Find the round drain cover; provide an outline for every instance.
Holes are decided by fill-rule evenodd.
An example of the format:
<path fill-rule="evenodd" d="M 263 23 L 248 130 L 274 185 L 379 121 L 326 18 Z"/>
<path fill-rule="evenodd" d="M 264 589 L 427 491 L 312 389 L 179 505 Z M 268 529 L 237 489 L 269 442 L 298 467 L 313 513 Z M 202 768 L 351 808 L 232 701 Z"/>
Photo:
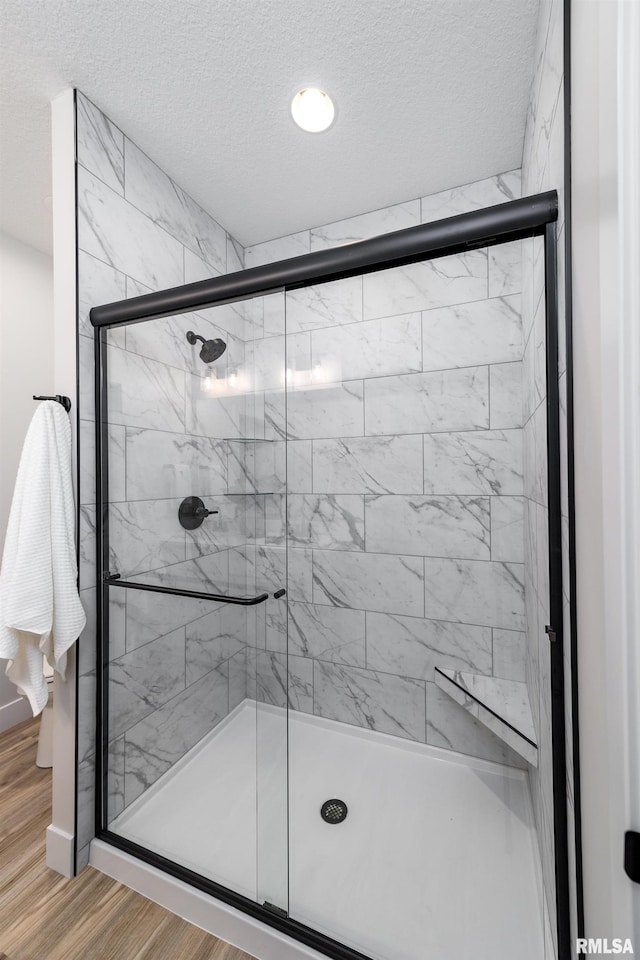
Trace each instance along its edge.
<path fill-rule="evenodd" d="M 346 803 L 339 799 L 329 799 L 323 803 L 320 812 L 323 820 L 330 824 L 337 824 L 342 822 L 346 819 L 348 810 Z"/>

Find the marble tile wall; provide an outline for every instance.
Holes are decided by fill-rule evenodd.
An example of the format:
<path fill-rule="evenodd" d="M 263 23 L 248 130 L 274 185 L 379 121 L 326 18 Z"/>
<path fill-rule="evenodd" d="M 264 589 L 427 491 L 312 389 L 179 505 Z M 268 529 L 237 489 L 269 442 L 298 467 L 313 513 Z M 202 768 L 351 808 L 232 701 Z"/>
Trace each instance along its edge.
<path fill-rule="evenodd" d="M 244 396 L 210 396 L 209 372 L 185 337 L 187 329 L 228 342 L 227 352 L 216 364 L 218 387 L 245 358 L 245 337 L 252 328 L 250 315 L 236 305 L 112 331 L 108 333 L 111 569 L 135 580 L 227 592 L 230 585 L 230 552 L 254 538 L 257 507 L 252 497 L 226 497 L 237 489 L 238 450 L 232 440 L 211 438 L 243 436 L 249 414 Z M 88 315 L 92 306 L 243 268 L 243 250 L 223 228 L 176 185 L 82 94 L 77 96 L 78 251 L 80 402 L 81 594 L 89 622 L 79 644 L 79 689 L 78 864 L 84 866 L 93 829 L 93 796 L 95 688 L 95 480 L 94 473 L 93 334 Z M 110 685 L 109 813 L 112 819 L 246 696 L 247 613 L 244 608 L 113 588 L 110 607 Z M 199 495 L 220 514 L 194 532 L 185 531 L 178 523 L 177 507 L 186 495 Z"/>
<path fill-rule="evenodd" d="M 524 766 L 520 759 L 439 691 L 433 679 L 437 664 L 522 681 L 525 676 L 523 417 L 523 346 L 520 246 L 512 244 L 299 290 L 286 295 L 287 411 L 261 372 L 279 352 L 278 337 L 263 329 L 246 344 L 254 363 L 254 388 L 264 391 L 265 442 L 247 472 L 250 489 L 274 491 L 265 500 L 264 546 L 249 547 L 245 557 L 257 589 L 266 589 L 288 575 L 288 609 L 262 611 L 257 625 L 257 650 L 249 662 L 248 695 L 283 706 L 287 701 L 283 659 L 288 647 L 291 678 L 288 704 L 296 709 L 478 756 Z M 245 249 L 247 267 L 520 197 L 520 173 L 512 172 L 467 186 Z"/>
<path fill-rule="evenodd" d="M 549 913 L 552 934 L 545 960 L 556 960 L 557 942 L 555 897 L 550 662 L 549 642 L 544 629 L 549 620 L 548 527 L 546 428 L 546 370 L 543 243 L 538 239 L 523 242 L 523 324 L 525 341 L 524 358 L 524 557 L 526 624 L 526 676 L 539 745 L 537 769 L 529 771 L 541 859 L 544 895 Z M 523 194 L 532 194 L 551 189 L 558 190 L 560 209 L 558 223 L 559 364 L 558 373 L 561 398 L 566 398 L 566 319 L 564 313 L 564 125 L 563 0 L 540 0 L 535 70 L 528 109 L 522 168 Z M 568 512 L 566 403 L 561 401 L 561 460 L 564 590 L 565 695 L 568 708 L 571 702 L 570 612 L 568 588 Z M 572 941 L 577 937 L 571 712 L 566 710 L 567 775 Z"/>

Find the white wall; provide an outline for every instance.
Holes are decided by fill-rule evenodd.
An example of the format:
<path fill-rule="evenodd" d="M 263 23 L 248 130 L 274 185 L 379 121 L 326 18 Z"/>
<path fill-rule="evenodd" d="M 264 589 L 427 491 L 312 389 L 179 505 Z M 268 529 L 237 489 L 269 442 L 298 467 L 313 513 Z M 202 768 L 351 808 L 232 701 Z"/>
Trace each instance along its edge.
<path fill-rule="evenodd" d="M 640 465 L 630 463 L 629 451 L 637 448 L 638 375 L 640 368 L 638 341 L 638 298 L 630 305 L 626 292 L 637 282 L 637 259 L 628 257 L 627 216 L 633 210 L 631 229 L 638 241 L 637 151 L 626 189 L 627 141 L 632 133 L 637 148 L 640 128 L 630 82 L 636 85 L 640 22 L 633 4 L 612 0 L 572 0 L 572 151 L 574 343 L 577 609 L 583 857 L 586 935 L 592 937 L 640 937 L 640 888 L 627 878 L 623 869 L 623 839 L 626 828 L 640 829 L 639 811 L 634 809 L 630 775 L 637 766 L 637 721 L 631 721 L 638 701 L 637 681 L 630 682 L 639 644 L 637 624 L 638 576 L 629 548 L 640 536 L 637 513 Z"/>
<path fill-rule="evenodd" d="M 0 234 L 0 553 L 3 546 L 15 479 L 25 435 L 36 405 L 32 398 L 33 393 L 50 393 L 53 388 L 53 291 L 52 258 L 6 235 Z M 0 670 L 0 731 L 30 715 L 26 702 L 18 697 L 16 689 L 5 676 L 3 661 Z"/>

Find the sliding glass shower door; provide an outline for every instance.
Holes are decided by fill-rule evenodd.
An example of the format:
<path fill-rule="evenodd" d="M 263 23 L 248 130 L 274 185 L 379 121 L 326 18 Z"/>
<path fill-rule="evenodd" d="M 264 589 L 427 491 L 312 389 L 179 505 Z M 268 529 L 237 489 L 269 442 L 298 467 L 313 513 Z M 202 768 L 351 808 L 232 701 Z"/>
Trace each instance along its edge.
<path fill-rule="evenodd" d="M 102 836 L 339 959 L 540 960 L 555 939 L 559 804 L 554 768 L 562 704 L 557 677 L 562 577 L 554 563 L 559 554 L 557 346 L 555 288 L 544 285 L 554 265 L 555 233 L 489 246 L 305 285 L 188 314 L 109 327 L 101 332 L 98 448 L 102 656 L 97 679 L 102 712 Z"/>
<path fill-rule="evenodd" d="M 276 527 L 284 512 L 286 461 L 282 439 L 272 422 L 284 412 L 284 317 L 282 293 L 241 303 L 107 330 L 103 342 L 102 423 L 98 435 L 103 467 L 104 658 L 99 679 L 108 742 L 104 766 L 104 826 L 117 836 L 195 872 L 253 901 L 287 912 L 287 745 L 286 538 Z M 253 346 L 253 335 L 265 327 L 282 331 L 259 357 Z M 273 417 L 264 416 L 266 395 Z M 266 647 L 266 633 L 279 639 Z"/>

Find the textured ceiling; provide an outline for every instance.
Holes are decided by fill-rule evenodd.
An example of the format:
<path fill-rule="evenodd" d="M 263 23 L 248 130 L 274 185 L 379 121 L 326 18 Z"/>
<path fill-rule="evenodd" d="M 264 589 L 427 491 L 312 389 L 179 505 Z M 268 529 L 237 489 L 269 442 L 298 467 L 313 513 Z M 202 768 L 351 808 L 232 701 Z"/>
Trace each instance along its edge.
<path fill-rule="evenodd" d="M 50 100 L 68 86 L 77 86 L 245 245 L 425 194 L 519 166 L 521 160 L 527 98 L 532 75 L 537 0 L 179 0 L 0 0 L 0 228 L 39 249 L 50 250 Z M 337 106 L 337 121 L 327 133 L 312 136 L 299 131 L 289 117 L 289 102 L 296 89 L 311 82 L 327 89 Z"/>

